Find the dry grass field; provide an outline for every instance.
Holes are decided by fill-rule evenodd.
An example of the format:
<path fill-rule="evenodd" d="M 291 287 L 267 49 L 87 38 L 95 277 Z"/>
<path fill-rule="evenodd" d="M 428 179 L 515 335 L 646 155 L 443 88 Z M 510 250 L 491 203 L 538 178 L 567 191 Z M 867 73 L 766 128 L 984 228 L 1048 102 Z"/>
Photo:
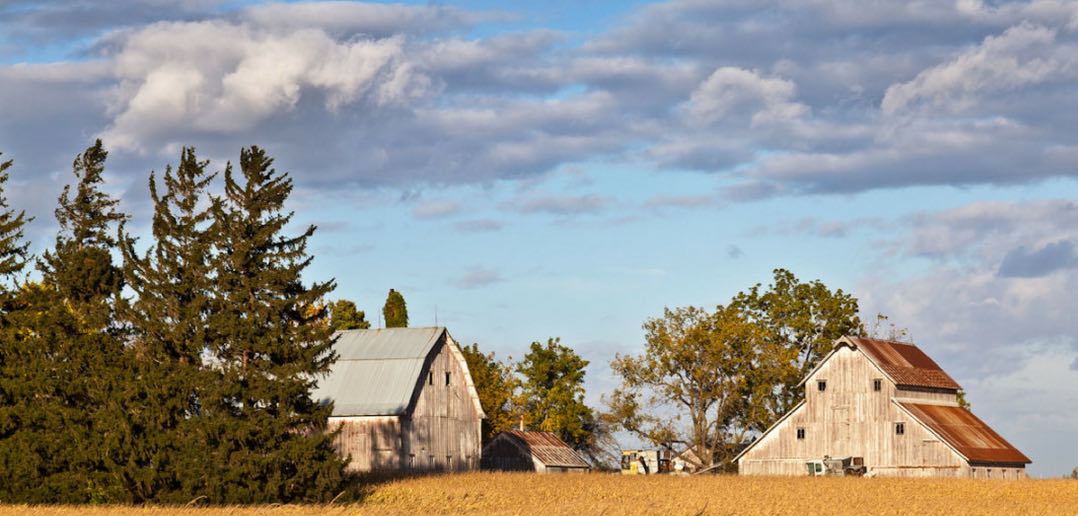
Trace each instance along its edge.
<path fill-rule="evenodd" d="M 368 486 L 360 502 L 327 506 L 277 506 L 205 508 L 49 507 L 8 506 L 0 509 L 0 514 L 89 515 L 119 514 L 142 515 L 188 514 L 233 515 L 371 514 L 434 514 L 459 513 L 536 514 L 861 514 L 1078 514 L 1078 480 L 1027 480 L 1023 481 L 826 478 L 748 478 L 728 476 L 690 477 L 625 477 L 614 475 L 548 475 L 475 473 L 396 480 Z"/>

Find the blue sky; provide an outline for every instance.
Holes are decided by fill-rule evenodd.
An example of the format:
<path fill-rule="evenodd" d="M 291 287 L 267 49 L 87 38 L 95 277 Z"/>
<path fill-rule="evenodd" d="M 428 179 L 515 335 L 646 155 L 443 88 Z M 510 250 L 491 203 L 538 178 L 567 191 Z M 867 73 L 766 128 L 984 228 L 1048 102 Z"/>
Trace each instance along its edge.
<path fill-rule="evenodd" d="M 1078 343 L 1075 339 L 1078 277 L 1078 111 L 1078 6 L 1073 2 L 835 2 L 739 1 L 608 2 L 282 3 L 140 0 L 128 2 L 0 2 L 0 152 L 16 161 L 8 197 L 36 217 L 30 235 L 38 252 L 52 239 L 51 205 L 69 176 L 70 159 L 99 136 L 111 150 L 108 179 L 141 232 L 147 220 L 146 172 L 177 160 L 181 145 L 193 145 L 219 169 L 245 145 L 262 144 L 295 179 L 297 223 L 318 223 L 311 278 L 337 278 L 337 295 L 355 300 L 375 322 L 388 288 L 404 292 L 413 324 L 445 323 L 459 340 L 517 358 L 531 341 L 557 336 L 589 359 L 588 398 L 595 405 L 614 384 L 607 365 L 614 355 L 642 349 L 641 324 L 667 306 L 718 305 L 782 267 L 858 296 L 866 319 L 885 312 L 965 386 L 978 414 L 1034 459 L 1033 475 L 1060 475 L 1078 464 Z"/>

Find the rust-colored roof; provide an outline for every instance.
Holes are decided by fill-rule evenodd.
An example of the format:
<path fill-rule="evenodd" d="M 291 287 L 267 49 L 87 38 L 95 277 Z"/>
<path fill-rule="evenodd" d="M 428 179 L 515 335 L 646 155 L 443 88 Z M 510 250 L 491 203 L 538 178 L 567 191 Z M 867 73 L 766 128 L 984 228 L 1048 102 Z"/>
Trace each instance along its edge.
<path fill-rule="evenodd" d="M 952 389 L 957 390 L 961 388 L 959 384 L 944 371 L 929 357 L 915 345 L 858 337 L 848 337 L 849 341 L 864 352 L 899 385 L 932 388 Z"/>
<path fill-rule="evenodd" d="M 1006 463 L 1011 464 L 1028 464 L 1032 461 L 1009 443 L 971 412 L 961 407 L 950 405 L 940 405 L 898 402 L 907 410 L 972 462 Z"/>
<path fill-rule="evenodd" d="M 549 432 L 509 430 L 504 433 L 516 441 L 521 448 L 527 450 L 538 460 L 549 467 L 590 468 L 589 464 L 584 461 L 576 451 L 571 448 L 555 434 Z"/>

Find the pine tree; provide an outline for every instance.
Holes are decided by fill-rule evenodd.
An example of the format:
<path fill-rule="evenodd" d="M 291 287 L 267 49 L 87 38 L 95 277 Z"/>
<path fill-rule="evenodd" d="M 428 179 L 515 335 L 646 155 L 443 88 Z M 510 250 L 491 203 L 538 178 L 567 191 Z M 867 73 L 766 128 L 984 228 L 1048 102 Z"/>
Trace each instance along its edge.
<path fill-rule="evenodd" d="M 3 483 L 5 500 L 41 502 L 129 501 L 123 485 L 122 472 L 130 435 L 122 400 L 126 399 L 133 383 L 125 368 L 124 332 L 113 316 L 123 284 L 121 271 L 112 264 L 110 253 L 117 245 L 112 226 L 126 218 L 115 209 L 119 202 L 100 190 L 106 154 L 99 140 L 76 159 L 73 168 L 78 182 L 74 191 L 67 185 L 60 197 L 56 215 L 60 228 L 54 247 L 38 263 L 42 283 L 23 286 L 19 301 L 21 305 L 13 325 L 17 327 L 17 342 L 10 350 L 15 353 L 14 384 L 19 386 L 11 412 L 19 425 L 0 445 L 0 468 L 7 477 Z"/>
<path fill-rule="evenodd" d="M 145 256 L 138 255 L 131 237 L 122 235 L 125 279 L 137 296 L 133 302 L 123 305 L 122 316 L 131 328 L 134 355 L 132 361 L 140 382 L 138 393 L 127 408 L 133 415 L 134 437 L 125 478 L 135 501 L 181 502 L 193 499 L 205 458 L 204 440 L 197 438 L 199 386 L 203 385 L 202 353 L 207 347 L 205 326 L 210 304 L 211 272 L 209 262 L 213 243 L 212 210 L 218 201 L 207 198 L 206 189 L 216 174 L 207 176 L 205 169 L 208 163 L 197 159 L 193 148 L 184 148 L 177 169 L 167 167 L 163 175 L 164 193 L 159 192 L 156 177 L 151 173 L 149 188 L 154 207 L 152 226 L 153 241 Z"/>
<path fill-rule="evenodd" d="M 311 392 L 319 376 L 325 374 L 336 357 L 332 350 L 331 328 L 322 322 L 326 316 L 326 308 L 308 314 L 307 309 L 336 287 L 332 281 L 305 286 L 300 275 L 312 260 L 306 253 L 307 240 L 315 231 L 313 225 L 297 237 L 282 235 L 293 214 L 283 212 L 285 202 L 292 190 L 292 179 L 271 169 L 272 160 L 258 146 L 241 151 L 239 181 L 234 178 L 230 164 L 225 169 L 225 202 L 214 210 L 220 249 L 215 266 L 217 271 L 215 299 L 209 325 L 214 380 L 202 399 L 205 440 L 211 446 L 210 459 L 214 470 L 207 472 L 203 492 L 215 503 L 326 501 L 338 494 L 345 464 L 332 447 L 333 434 L 326 432 L 331 406 L 312 401 Z"/>
<path fill-rule="evenodd" d="M 390 289 L 388 293 L 386 301 L 383 308 L 383 314 L 386 328 L 403 328 L 408 326 L 408 317 L 406 304 L 404 298 L 400 292 Z"/>

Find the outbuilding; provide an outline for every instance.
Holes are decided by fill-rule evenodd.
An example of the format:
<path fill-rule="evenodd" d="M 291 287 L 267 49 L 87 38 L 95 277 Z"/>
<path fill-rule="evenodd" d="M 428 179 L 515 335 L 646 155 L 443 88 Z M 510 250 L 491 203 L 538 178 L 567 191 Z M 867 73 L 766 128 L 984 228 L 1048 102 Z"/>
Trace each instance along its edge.
<path fill-rule="evenodd" d="M 334 403 L 329 422 L 330 429 L 341 429 L 334 443 L 342 454 L 350 457 L 348 469 L 352 471 L 462 471 L 478 469 L 481 450 L 481 420 L 485 417 L 464 357 L 459 346 L 444 327 L 344 330 L 337 333 L 334 348 L 338 356 L 329 373 L 319 381 L 314 393 L 315 400 Z"/>
<path fill-rule="evenodd" d="M 590 466 L 582 457 L 555 434 L 550 432 L 509 430 L 501 432 L 484 447 L 482 454 L 482 469 L 501 471 L 532 471 L 540 473 L 551 473 L 586 472 L 590 471 Z"/>
<path fill-rule="evenodd" d="M 735 458 L 741 475 L 807 475 L 806 462 L 825 458 L 861 457 L 870 475 L 908 477 L 1023 478 L 1029 459 L 969 410 L 958 403 L 959 384 L 916 345 L 857 337 L 843 337 L 837 341 L 832 351 L 802 380 L 806 398 L 788 412 Z"/>

